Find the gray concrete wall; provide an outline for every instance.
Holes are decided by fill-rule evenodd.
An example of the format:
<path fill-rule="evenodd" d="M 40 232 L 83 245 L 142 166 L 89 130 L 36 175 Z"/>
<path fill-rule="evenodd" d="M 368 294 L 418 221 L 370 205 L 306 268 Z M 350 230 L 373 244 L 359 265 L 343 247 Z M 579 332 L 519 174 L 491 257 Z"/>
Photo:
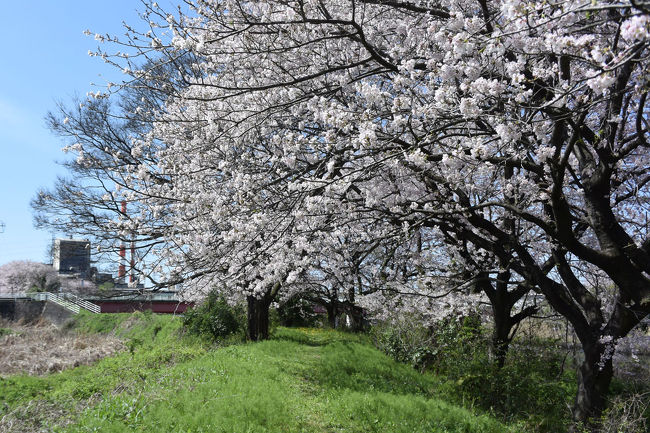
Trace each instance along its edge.
<path fill-rule="evenodd" d="M 42 318 L 49 321 L 57 326 L 61 326 L 66 320 L 74 315 L 71 311 L 59 305 L 49 301 L 47 301 L 42 311 Z"/>
<path fill-rule="evenodd" d="M 0 299 L 0 318 L 10 321 L 14 321 L 15 309 L 15 300 L 11 299 Z"/>
<path fill-rule="evenodd" d="M 29 299 L 0 299 L 0 318 L 11 321 L 20 321 L 27 323 L 37 321 L 42 315 L 45 305 L 45 301 L 36 301 Z"/>

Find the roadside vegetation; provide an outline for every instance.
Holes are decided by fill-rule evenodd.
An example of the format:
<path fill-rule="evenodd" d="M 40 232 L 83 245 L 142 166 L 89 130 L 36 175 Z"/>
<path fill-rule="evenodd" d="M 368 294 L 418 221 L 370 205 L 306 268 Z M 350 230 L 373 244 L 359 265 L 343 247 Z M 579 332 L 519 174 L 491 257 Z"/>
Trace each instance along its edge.
<path fill-rule="evenodd" d="M 13 325 L 9 328 L 0 328 L 0 375 L 20 374 L 41 375 L 93 363 L 101 359 L 114 354 L 124 349 L 123 342 L 114 336 L 107 334 L 101 335 L 72 332 L 58 329 L 52 324 L 44 321 L 29 325 Z"/>
<path fill-rule="evenodd" d="M 615 358 L 615 375 L 607 397 L 608 409 L 597 419 L 592 419 L 589 426 L 573 424 L 571 410 L 577 390 L 576 376 L 582 354 L 576 345 L 571 343 L 574 336 L 567 334 L 562 336 L 549 331 L 549 320 L 538 320 L 527 323 L 527 329 L 522 329 L 514 341 L 503 366 L 496 364 L 490 341 L 493 331 L 483 324 L 477 314 L 459 318 L 448 318 L 431 327 L 424 327 L 407 315 L 375 325 L 370 332 L 374 345 L 394 359 L 410 365 L 420 371 L 433 374 L 437 379 L 436 395 L 452 403 L 482 411 L 509 425 L 515 424 L 527 432 L 561 432 L 574 428 L 579 432 L 594 431 L 601 433 L 644 433 L 650 431 L 650 365 L 649 336 L 638 330 L 620 344 L 619 353 Z M 637 344 L 626 356 L 624 346 L 633 345 Z"/>

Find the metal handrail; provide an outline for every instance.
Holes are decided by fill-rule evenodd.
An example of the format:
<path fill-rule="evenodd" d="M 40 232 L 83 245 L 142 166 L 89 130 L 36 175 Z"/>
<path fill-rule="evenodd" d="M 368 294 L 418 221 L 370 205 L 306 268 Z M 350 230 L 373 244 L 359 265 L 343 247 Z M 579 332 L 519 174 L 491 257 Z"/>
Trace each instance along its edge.
<path fill-rule="evenodd" d="M 37 301 L 51 301 L 68 309 L 78 314 L 81 308 L 96 313 L 101 313 L 101 307 L 95 304 L 80 298 L 73 294 L 68 293 L 58 294 L 47 292 L 39 292 L 28 294 L 28 296 Z"/>
<path fill-rule="evenodd" d="M 85 300 L 73 294 L 64 294 L 64 298 L 72 302 L 80 307 L 85 309 L 94 313 L 101 313 L 101 307 L 95 304 Z"/>
<path fill-rule="evenodd" d="M 64 298 L 52 293 L 50 293 L 46 296 L 46 300 L 52 302 L 61 306 L 71 311 L 77 315 L 80 311 L 80 306 L 68 301 Z"/>

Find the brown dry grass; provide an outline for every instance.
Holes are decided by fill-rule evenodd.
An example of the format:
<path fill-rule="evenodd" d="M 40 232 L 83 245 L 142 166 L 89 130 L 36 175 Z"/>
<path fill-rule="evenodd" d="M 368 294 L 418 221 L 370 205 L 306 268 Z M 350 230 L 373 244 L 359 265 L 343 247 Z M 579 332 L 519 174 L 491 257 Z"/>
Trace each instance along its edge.
<path fill-rule="evenodd" d="M 51 426 L 55 425 L 59 427 L 63 427 L 73 422 L 73 417 L 70 417 L 70 410 L 64 407 L 60 404 L 36 399 L 29 402 L 25 405 L 18 406 L 13 410 L 0 418 L 0 431 L 4 433 L 45 433 L 53 431 Z M 76 413 L 81 411 L 90 404 L 83 406 L 79 404 Z"/>
<path fill-rule="evenodd" d="M 0 336 L 0 376 L 19 374 L 40 375 L 95 362 L 100 359 L 114 354 L 124 349 L 124 344 L 114 336 L 97 334 L 91 335 L 85 335 L 58 329 L 54 326 L 46 323 L 40 323 L 31 326 L 3 323 L 0 327 L 12 329 L 12 334 Z"/>

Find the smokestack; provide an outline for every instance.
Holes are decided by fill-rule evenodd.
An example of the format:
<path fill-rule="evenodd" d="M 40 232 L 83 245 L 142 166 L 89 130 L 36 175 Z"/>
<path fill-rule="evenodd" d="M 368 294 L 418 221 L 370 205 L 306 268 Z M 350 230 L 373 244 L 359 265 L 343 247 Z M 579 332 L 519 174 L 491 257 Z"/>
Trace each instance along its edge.
<path fill-rule="evenodd" d="M 124 242 L 122 242 L 119 252 L 120 258 L 120 262 L 118 270 L 118 278 L 122 283 L 126 275 L 126 248 Z M 126 215 L 126 201 L 122 199 L 121 206 L 121 211 L 124 216 Z"/>
<path fill-rule="evenodd" d="M 132 284 L 135 280 L 135 248 L 133 240 L 131 243 L 130 250 L 130 276 L 129 280 Z"/>

